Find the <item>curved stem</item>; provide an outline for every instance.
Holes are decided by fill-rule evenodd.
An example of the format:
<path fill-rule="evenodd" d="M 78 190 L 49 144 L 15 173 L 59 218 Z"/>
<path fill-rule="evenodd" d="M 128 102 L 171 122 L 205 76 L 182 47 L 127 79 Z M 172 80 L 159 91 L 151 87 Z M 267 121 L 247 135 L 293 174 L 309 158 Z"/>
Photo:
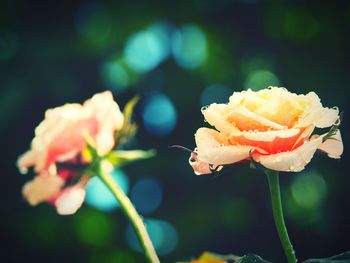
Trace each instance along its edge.
<path fill-rule="evenodd" d="M 142 247 L 149 262 L 154 263 L 158 263 L 160 262 L 158 258 L 152 243 L 142 219 L 131 202 L 129 198 L 128 198 L 120 187 L 114 180 L 110 173 L 105 171 L 104 170 L 101 164 L 97 168 L 98 176 L 103 182 L 110 190 L 118 201 L 123 211 L 130 221 L 137 235 Z"/>
<path fill-rule="evenodd" d="M 279 182 L 279 172 L 270 170 L 265 170 L 265 174 L 267 175 L 269 186 L 271 197 L 273 212 L 275 222 L 279 237 L 286 256 L 289 263 L 296 263 L 297 259 L 292 245 L 290 241 L 284 220 L 281 200 L 281 196 Z"/>

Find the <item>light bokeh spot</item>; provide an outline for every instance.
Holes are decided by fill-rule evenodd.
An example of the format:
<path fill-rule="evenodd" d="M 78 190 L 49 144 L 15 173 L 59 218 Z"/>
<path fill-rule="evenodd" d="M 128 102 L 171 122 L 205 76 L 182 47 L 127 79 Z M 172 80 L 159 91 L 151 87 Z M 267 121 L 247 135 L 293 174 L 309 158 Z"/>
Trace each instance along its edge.
<path fill-rule="evenodd" d="M 188 69 L 195 69 L 201 65 L 207 60 L 208 56 L 208 46 L 207 39 L 204 32 L 197 26 L 193 25 L 186 25 L 176 31 L 173 36 L 172 43 L 172 52 L 174 57 L 177 64 L 182 67 Z"/>
<path fill-rule="evenodd" d="M 260 69 L 259 70 L 255 70 L 249 73 L 246 80 L 244 84 L 244 88 L 247 89 L 251 89 L 255 91 L 266 88 L 270 86 L 279 86 L 280 82 L 277 76 L 272 72 L 268 70 Z"/>
<path fill-rule="evenodd" d="M 151 239 L 154 246 L 156 250 L 159 255 L 166 255 L 170 253 L 176 249 L 178 242 L 178 235 L 177 231 L 173 225 L 166 221 L 160 220 L 147 219 L 145 221 L 146 227 Z M 129 245 L 132 249 L 141 252 L 142 250 L 139 242 L 133 228 L 129 225 L 126 230 L 126 238 Z"/>
<path fill-rule="evenodd" d="M 296 203 L 301 207 L 307 209 L 312 209 L 319 206 L 325 198 L 327 194 L 327 185 L 323 177 L 318 173 L 314 171 L 309 171 L 311 172 L 306 172 L 302 173 L 295 178 L 291 186 L 291 190 L 292 196 Z"/>
<path fill-rule="evenodd" d="M 152 25 L 145 30 L 137 32 L 130 37 L 127 42 L 124 51 L 124 58 L 127 65 L 133 70 L 139 73 L 144 73 L 149 71 L 155 68 L 164 60 L 169 56 L 169 39 L 167 29 L 165 25 L 159 23 Z"/>
<path fill-rule="evenodd" d="M 126 68 L 120 63 L 116 61 L 112 61 L 106 63 L 102 65 L 100 73 L 102 80 L 107 87 L 114 90 L 119 91 L 125 90 L 128 87 L 129 83 L 129 76 Z"/>
<path fill-rule="evenodd" d="M 98 211 L 89 209 L 82 209 L 79 213 L 74 216 L 74 228 L 78 239 L 84 244 L 95 246 L 103 246 L 109 243 L 113 237 L 114 228 L 115 222 L 111 222 L 111 219 L 106 215 Z"/>
<path fill-rule="evenodd" d="M 147 101 L 145 105 L 142 113 L 143 123 L 145 128 L 147 132 L 154 135 L 161 136 L 169 134 L 175 127 L 177 122 L 177 112 L 172 102 L 165 94 L 158 93 L 151 96 Z"/>
<path fill-rule="evenodd" d="M 110 191 L 101 180 L 97 177 L 92 177 L 89 181 L 86 187 L 86 195 L 85 202 L 93 207 L 103 211 L 111 211 L 120 206 L 118 202 Z M 113 171 L 112 176 L 126 194 L 128 192 L 129 186 L 129 180 L 125 173 L 118 169 Z"/>
<path fill-rule="evenodd" d="M 131 190 L 131 194 L 130 194 L 132 202 L 138 211 L 142 214 L 148 214 L 156 210 L 160 205 L 163 197 L 163 193 L 161 185 L 159 184 L 157 180 L 151 177 L 146 177 L 137 181 Z"/>

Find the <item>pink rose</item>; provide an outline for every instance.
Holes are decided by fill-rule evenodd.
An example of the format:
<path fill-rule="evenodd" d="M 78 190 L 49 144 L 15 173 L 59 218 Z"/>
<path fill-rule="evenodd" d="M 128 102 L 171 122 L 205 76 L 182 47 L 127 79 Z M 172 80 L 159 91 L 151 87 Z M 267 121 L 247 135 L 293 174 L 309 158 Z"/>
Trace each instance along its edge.
<path fill-rule="evenodd" d="M 71 165 L 83 165 L 88 162 L 82 153 L 87 146 L 87 138 L 91 138 L 97 151 L 101 155 L 105 154 L 113 149 L 115 143 L 114 139 L 115 133 L 121 129 L 123 124 L 124 118 L 117 103 L 113 99 L 112 93 L 107 91 L 95 95 L 90 99 L 81 104 L 66 104 L 60 107 L 47 110 L 45 114 L 45 118 L 35 130 L 35 136 L 31 144 L 31 149 L 22 155 L 18 160 L 17 164 L 20 170 L 25 172 L 28 168 L 33 166 L 38 175 L 31 181 L 26 184 L 23 189 L 23 195 L 31 205 L 36 205 L 44 201 L 48 201 L 54 204 L 60 214 L 67 214 L 74 213 L 80 206 L 84 200 L 86 179 L 81 178 L 75 186 L 64 188 L 69 181 L 78 179 L 79 174 L 74 171 L 58 165 L 60 163 Z"/>
<path fill-rule="evenodd" d="M 233 93 L 227 104 L 213 104 L 201 109 L 206 121 L 217 129 L 199 128 L 195 135 L 197 147 L 197 157 L 200 162 L 210 164 L 215 167 L 222 165 L 235 163 L 244 160 L 249 160 L 252 154 L 255 161 L 272 170 L 297 172 L 303 170 L 306 164 L 309 163 L 317 149 L 324 151 L 332 158 L 340 158 L 343 151 L 343 146 L 339 130 L 335 129 L 335 134 L 311 135 L 315 127 L 324 128 L 332 126 L 339 121 L 339 112 L 337 108 L 327 108 L 323 107 L 318 96 L 313 91 L 303 96 L 288 92 L 285 88 L 271 87 L 255 92 L 251 90 Z"/>

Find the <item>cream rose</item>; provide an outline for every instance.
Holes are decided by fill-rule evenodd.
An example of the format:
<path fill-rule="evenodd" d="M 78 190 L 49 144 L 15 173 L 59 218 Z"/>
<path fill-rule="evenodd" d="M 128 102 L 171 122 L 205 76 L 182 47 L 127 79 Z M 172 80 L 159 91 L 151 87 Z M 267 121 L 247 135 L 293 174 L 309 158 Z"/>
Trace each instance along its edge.
<path fill-rule="evenodd" d="M 204 128 L 198 129 L 195 135 L 197 147 L 197 160 L 203 163 L 210 164 L 214 167 L 249 159 L 252 155 L 255 161 L 272 170 L 297 172 L 303 170 L 305 166 L 311 159 L 317 149 L 324 151 L 332 158 L 340 158 L 343 151 L 343 146 L 339 129 L 331 136 L 326 134 L 310 136 L 315 128 L 327 128 L 339 121 L 339 112 L 337 108 L 329 108 L 323 107 L 317 94 L 313 92 L 303 95 L 298 95 L 290 92 L 283 88 L 275 87 L 271 87 L 256 92 L 251 90 L 233 93 L 227 104 L 213 104 L 201 109 L 206 121 L 216 129 Z M 199 171 L 194 170 L 198 173 L 208 173 L 203 170 Z M 196 167 L 195 163 L 191 163 L 192 167 Z"/>
<path fill-rule="evenodd" d="M 25 172 L 28 168 L 33 166 L 38 175 L 31 181 L 26 184 L 23 189 L 23 195 L 31 205 L 36 205 L 44 201 L 48 201 L 54 204 L 60 214 L 67 214 L 74 213 L 81 205 L 85 196 L 85 192 L 84 187 L 86 183 L 86 179 L 80 181 L 73 187 L 64 188 L 66 183 L 76 176 L 76 172 L 58 168 L 56 163 L 67 163 L 79 165 L 87 162 L 79 155 L 87 146 L 87 138 L 91 139 L 95 145 L 97 152 L 102 155 L 107 153 L 113 149 L 115 142 L 115 133 L 119 131 L 122 127 L 124 119 L 118 105 L 113 99 L 111 92 L 107 92 L 97 94 L 83 104 L 66 104 L 60 107 L 47 110 L 45 114 L 45 118 L 35 130 L 35 136 L 31 144 L 31 149 L 22 155 L 18 160 L 17 164 L 20 170 Z"/>

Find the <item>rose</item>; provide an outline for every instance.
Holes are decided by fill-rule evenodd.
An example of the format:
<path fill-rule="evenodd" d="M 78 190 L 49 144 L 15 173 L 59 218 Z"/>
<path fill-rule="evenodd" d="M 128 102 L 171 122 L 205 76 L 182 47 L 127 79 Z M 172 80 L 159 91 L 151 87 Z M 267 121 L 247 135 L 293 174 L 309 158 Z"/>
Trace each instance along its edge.
<path fill-rule="evenodd" d="M 196 160 L 192 159 L 191 165 L 198 174 L 210 173 L 204 164 L 209 164 L 213 167 L 234 163 L 252 158 L 267 168 L 279 171 L 288 171 L 297 172 L 303 170 L 305 166 L 312 158 L 317 149 L 324 151 L 332 158 L 339 158 L 343 150 L 343 146 L 340 133 L 335 125 L 328 134 L 310 136 L 315 128 L 326 128 L 339 123 L 339 112 L 337 108 L 327 108 L 323 107 L 317 94 L 313 92 L 303 95 L 299 95 L 288 92 L 285 88 L 270 87 L 256 92 L 251 90 L 233 93 L 227 104 L 212 104 L 201 109 L 206 121 L 217 129 L 199 128 L 195 135 L 197 147 L 196 154 Z M 199 166 L 196 162 L 200 162 Z"/>
<path fill-rule="evenodd" d="M 79 173 L 66 167 L 70 165 L 77 166 L 86 164 L 90 161 L 83 153 L 87 146 L 87 139 L 91 140 L 97 152 L 101 155 L 105 154 L 112 150 L 114 146 L 115 133 L 122 128 L 124 117 L 110 92 L 104 92 L 95 95 L 83 104 L 66 104 L 60 107 L 47 110 L 45 114 L 45 118 L 35 130 L 35 137 L 32 141 L 30 150 L 23 154 L 19 159 L 17 164 L 20 170 L 26 172 L 28 168 L 34 166 L 34 171 L 39 174 L 23 187 L 23 195 L 28 202 L 34 206 L 44 201 L 50 202 L 56 206 L 58 213 L 63 214 L 72 214 L 80 207 L 83 202 L 85 195 L 84 187 L 88 181 L 86 176 L 79 177 Z M 72 181 L 76 181 L 78 179 L 80 180 L 72 186 L 67 185 Z"/>

